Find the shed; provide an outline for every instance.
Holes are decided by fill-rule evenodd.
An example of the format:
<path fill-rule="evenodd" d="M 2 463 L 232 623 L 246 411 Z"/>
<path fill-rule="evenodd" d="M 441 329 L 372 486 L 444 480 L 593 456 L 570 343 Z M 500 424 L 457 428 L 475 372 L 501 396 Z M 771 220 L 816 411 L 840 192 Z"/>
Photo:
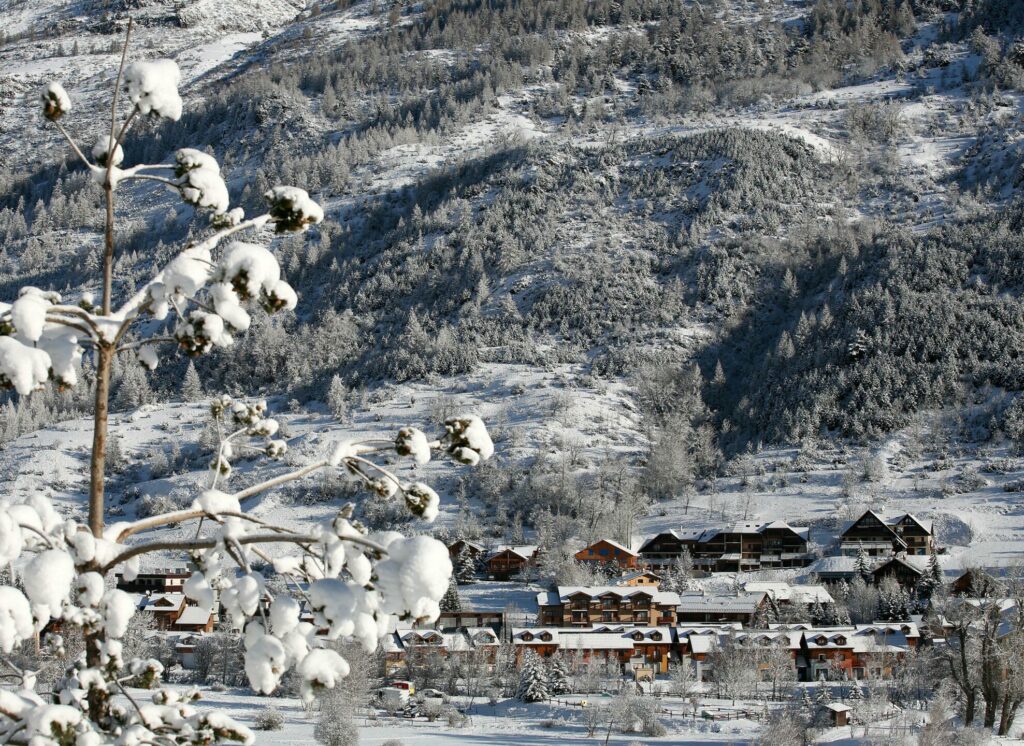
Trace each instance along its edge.
<path fill-rule="evenodd" d="M 839 727 L 848 725 L 850 719 L 851 707 L 842 703 L 830 703 L 824 707 L 828 712 L 831 726 L 835 727 Z"/>

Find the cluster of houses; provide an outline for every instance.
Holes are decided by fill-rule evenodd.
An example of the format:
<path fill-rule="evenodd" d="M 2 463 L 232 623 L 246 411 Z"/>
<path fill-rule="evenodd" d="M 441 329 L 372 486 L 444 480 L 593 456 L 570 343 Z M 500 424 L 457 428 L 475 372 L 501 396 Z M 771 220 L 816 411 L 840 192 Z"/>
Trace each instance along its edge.
<path fill-rule="evenodd" d="M 865 556 L 869 558 L 871 577 L 878 580 L 890 574 L 906 585 L 916 584 L 935 550 L 930 525 L 907 514 L 888 518 L 869 510 L 845 529 L 838 539 L 838 554 L 813 561 L 808 549 L 809 528 L 790 526 L 787 522 L 739 523 L 690 531 L 665 531 L 645 541 L 637 550 L 604 538 L 574 553 L 578 562 L 603 567 L 610 579 L 604 586 L 560 586 L 537 593 L 535 627 L 516 627 L 500 612 L 447 610 L 431 629 L 402 628 L 390 634 L 384 644 L 388 672 L 398 673 L 415 654 L 430 654 L 448 658 L 471 655 L 493 666 L 501 642 L 511 642 L 518 654 L 530 648 L 543 656 L 566 655 L 584 663 L 594 658 L 626 669 L 665 673 L 674 662 L 689 661 L 700 673 L 713 649 L 725 644 L 786 648 L 801 678 L 816 679 L 823 669 L 843 668 L 853 678 L 887 670 L 879 656 L 900 656 L 915 645 L 919 636 L 913 624 L 813 628 L 807 624 L 780 626 L 767 624 L 766 608 L 785 606 L 805 610 L 834 603 L 825 586 L 752 581 L 729 593 L 662 590 L 663 576 L 686 553 L 696 569 L 708 572 L 807 567 L 825 582 L 864 575 Z M 217 610 L 201 608 L 182 593 L 190 569 L 177 567 L 142 572 L 130 580 L 118 576 L 118 587 L 136 595 L 139 613 L 151 616 L 153 629 L 178 636 L 184 663 L 202 634 L 212 632 L 218 619 Z M 481 544 L 461 539 L 448 547 L 454 562 L 470 558 L 480 573 L 495 579 L 511 579 L 538 561 L 538 547 L 527 545 L 501 546 L 488 550 Z"/>
<path fill-rule="evenodd" d="M 168 632 L 193 633 L 212 632 L 217 620 L 216 609 L 201 608 L 184 594 L 184 584 L 192 571 L 184 566 L 157 568 L 141 572 L 129 580 L 119 573 L 116 579 L 118 588 L 135 595 L 137 612 L 150 619 L 152 629 Z"/>
<path fill-rule="evenodd" d="M 778 520 L 767 523 L 736 523 L 701 529 L 664 531 L 646 540 L 635 550 L 611 539 L 603 538 L 575 552 L 575 559 L 582 564 L 603 566 L 613 572 L 628 572 L 639 569 L 666 570 L 687 553 L 695 569 L 707 572 L 747 572 L 767 569 L 808 568 L 827 581 L 848 580 L 861 573 L 862 556 L 869 558 L 871 574 L 877 580 L 892 574 L 904 585 L 912 585 L 926 572 L 929 559 L 936 551 L 930 522 L 920 520 L 910 514 L 887 516 L 868 510 L 844 529 L 839 536 L 836 555 L 816 560 L 808 548 L 810 529 Z M 459 539 L 448 547 L 453 561 L 465 554 L 479 567 L 482 575 L 495 580 L 509 580 L 537 563 L 539 548 L 533 545 L 500 545 L 488 550 L 483 544 Z"/>
<path fill-rule="evenodd" d="M 812 681 L 840 676 L 853 680 L 884 677 L 890 674 L 895 663 L 918 645 L 921 636 L 917 625 L 911 622 L 827 627 L 813 627 L 807 624 L 769 625 L 768 629 L 750 629 L 737 622 L 729 624 L 660 626 L 600 625 L 588 628 L 542 627 L 519 628 L 512 631 L 512 640 L 518 659 L 529 650 L 544 658 L 561 657 L 576 667 L 589 664 L 593 660 L 616 667 L 622 672 L 651 670 L 655 673 L 667 673 L 674 664 L 692 664 L 697 680 L 703 680 L 713 669 L 713 653 L 727 647 L 751 655 L 753 668 L 769 668 L 768 653 L 775 652 L 792 661 L 797 681 Z"/>

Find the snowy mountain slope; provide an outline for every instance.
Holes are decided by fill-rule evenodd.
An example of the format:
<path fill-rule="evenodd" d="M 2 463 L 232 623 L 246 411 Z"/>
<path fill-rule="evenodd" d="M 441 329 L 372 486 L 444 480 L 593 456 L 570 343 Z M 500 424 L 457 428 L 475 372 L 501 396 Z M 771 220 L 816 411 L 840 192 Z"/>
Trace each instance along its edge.
<path fill-rule="evenodd" d="M 858 372 L 862 361 L 839 354 L 866 333 L 895 326 L 868 318 L 861 303 L 876 283 L 899 299 L 895 263 L 873 262 L 878 223 L 919 235 L 972 214 L 975 199 L 952 184 L 1001 180 L 1015 168 L 1013 134 L 1005 135 L 1007 156 L 989 159 L 989 141 L 1020 103 L 1012 95 L 992 99 L 970 86 L 980 60 L 965 41 L 940 42 L 937 20 L 923 13 L 894 67 L 786 87 L 773 80 L 758 95 L 746 94 L 742 76 L 681 102 L 663 70 L 679 70 L 658 56 L 646 69 L 634 61 L 673 51 L 660 17 L 522 20 L 520 41 L 507 40 L 484 12 L 516 13 L 516 4 L 484 11 L 470 5 L 440 19 L 433 4 L 405 7 L 395 19 L 386 4 L 362 2 L 304 10 L 289 2 L 227 4 L 202 1 L 191 4 L 148 2 L 133 11 L 137 53 L 176 58 L 188 82 L 183 122 L 153 130 L 142 127 L 128 154 L 158 161 L 183 144 L 209 148 L 221 157 L 235 199 L 254 210 L 262 187 L 284 180 L 307 185 L 324 205 L 329 219 L 305 242 L 273 242 L 302 297 L 301 314 L 283 324 L 259 324 L 232 354 L 197 362 L 210 387 L 295 398 L 315 412 L 334 374 L 354 388 L 439 376 L 446 388 L 467 375 L 507 398 L 506 366 L 521 368 L 528 411 L 546 411 L 548 401 L 529 386 L 557 368 L 573 386 L 594 391 L 585 408 L 623 413 L 639 366 L 699 364 L 706 383 L 724 359 L 726 384 L 706 393 L 724 437 L 744 427 L 726 451 L 807 431 L 872 438 L 905 424 L 898 416 L 867 429 L 835 425 L 833 406 L 863 396 L 853 383 L 821 406 L 813 397 L 854 368 L 858 386 L 878 371 Z M 19 180 L 5 203 L 13 210 L 23 195 L 34 240 L 13 233 L 0 268 L 5 288 L 28 280 L 75 290 L 89 284 L 85 222 L 68 231 L 36 220 L 34 204 L 50 204 L 53 172 L 24 165 L 50 163 L 63 148 L 48 129 L 32 126 L 35 90 L 58 71 L 77 100 L 68 126 L 87 134 L 109 91 L 120 27 L 87 4 L 8 4 L 20 29 L 61 19 L 43 38 L 12 37 L 0 49 L 0 87 L 11 104 L 0 112 L 0 165 Z M 122 203 L 133 218 L 123 242 L 128 286 L 169 255 L 168 246 L 203 228 L 187 207 L 170 209 L 160 189 L 143 188 Z M 559 451 L 562 434 L 537 425 L 505 457 L 524 469 L 545 450 Z M 651 425 L 632 415 L 618 450 L 633 471 L 641 471 Z M 799 391 L 824 422 L 801 424 L 799 402 L 779 415 L 758 399 L 758 390 Z M 260 361 L 249 354 L 267 338 L 319 351 L 298 362 L 286 353 Z M 322 312 L 353 313 L 353 338 L 317 337 Z M 923 396 L 897 393 L 912 411 L 947 402 L 946 378 Z M 774 2 L 762 12 L 795 27 L 807 21 L 803 7 Z M 179 362 L 151 379 L 160 396 L 172 396 L 185 364 Z M 737 29 L 765 20 L 746 7 L 720 15 Z M 828 313 L 841 319 L 840 331 L 799 342 Z M 994 300 L 967 277 L 956 292 L 989 307 Z M 75 197 L 95 200 L 70 166 L 66 184 Z M 878 338 L 867 358 L 914 346 Z M 1018 284 L 1001 277 L 1006 314 L 1012 315 Z M 568 435 L 595 438 L 603 429 L 595 425 Z M 789 276 L 795 284 L 784 303 L 777 294 Z M 840 279 L 839 266 L 849 267 L 855 280 Z"/>

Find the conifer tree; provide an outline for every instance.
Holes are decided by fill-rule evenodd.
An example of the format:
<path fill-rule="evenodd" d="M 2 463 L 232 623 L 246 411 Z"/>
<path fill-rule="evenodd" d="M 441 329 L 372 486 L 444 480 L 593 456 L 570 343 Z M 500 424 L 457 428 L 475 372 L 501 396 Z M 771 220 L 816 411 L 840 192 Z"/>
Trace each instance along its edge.
<path fill-rule="evenodd" d="M 194 402 L 202 400 L 205 396 L 201 380 L 195 368 L 194 362 L 190 360 L 183 379 L 181 392 L 183 400 L 189 402 Z"/>
<path fill-rule="evenodd" d="M 460 585 L 465 585 L 474 582 L 476 569 L 476 563 L 468 546 L 465 543 L 456 556 L 454 567 L 454 574 L 457 581 Z"/>
<path fill-rule="evenodd" d="M 461 610 L 461 601 L 457 589 L 454 574 L 450 578 L 447 590 L 439 603 L 441 611 L 457 611 Z"/>
<path fill-rule="evenodd" d="M 538 655 L 532 651 L 528 651 L 524 657 L 517 689 L 517 698 L 524 702 L 537 702 L 549 699 L 550 694 L 547 675 L 542 662 Z"/>

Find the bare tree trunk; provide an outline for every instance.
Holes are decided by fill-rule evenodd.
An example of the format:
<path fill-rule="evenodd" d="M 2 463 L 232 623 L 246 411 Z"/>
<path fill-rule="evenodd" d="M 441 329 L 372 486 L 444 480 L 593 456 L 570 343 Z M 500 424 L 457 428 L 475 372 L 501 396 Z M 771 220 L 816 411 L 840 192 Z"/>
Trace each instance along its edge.
<path fill-rule="evenodd" d="M 99 340 L 96 349 L 96 383 L 93 444 L 90 462 L 89 529 L 97 539 L 103 535 L 105 506 L 104 501 L 105 473 L 107 446 L 110 378 L 117 341 L 112 339 L 107 341 Z M 115 212 L 113 168 L 117 149 L 127 127 L 127 121 L 118 135 L 117 124 L 117 108 L 118 94 L 124 71 L 132 24 L 129 19 L 119 67 L 112 97 L 109 141 L 107 145 L 107 167 L 104 185 L 106 216 L 104 237 L 102 315 L 109 318 L 112 308 L 112 286 L 114 255 L 114 228 Z M 89 715 L 91 722 L 103 724 L 109 719 L 110 694 L 99 687 L 91 687 L 88 695 Z M 101 651 L 106 638 L 103 630 L 87 629 L 84 635 L 87 666 L 97 668 L 101 666 Z M 94 571 L 100 568 L 94 561 L 82 569 L 86 571 Z"/>
<path fill-rule="evenodd" d="M 108 427 L 109 389 L 114 352 L 113 345 L 102 344 L 97 347 L 97 370 L 95 400 L 93 445 L 90 465 L 89 527 L 94 536 L 101 537 L 104 529 L 104 483 Z"/>
<path fill-rule="evenodd" d="M 973 722 L 975 717 L 976 705 L 976 691 L 971 689 L 964 692 L 965 697 L 964 720 L 964 726 L 970 726 Z"/>

